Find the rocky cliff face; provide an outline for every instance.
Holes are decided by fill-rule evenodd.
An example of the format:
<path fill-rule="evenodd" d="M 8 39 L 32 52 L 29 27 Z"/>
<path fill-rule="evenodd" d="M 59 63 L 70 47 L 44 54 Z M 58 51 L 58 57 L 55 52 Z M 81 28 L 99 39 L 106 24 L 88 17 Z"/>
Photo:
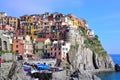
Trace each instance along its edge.
<path fill-rule="evenodd" d="M 109 69 L 114 70 L 114 64 L 110 56 L 109 55 L 101 56 L 98 54 L 93 53 L 89 48 L 85 48 L 81 45 L 79 45 L 78 49 L 77 49 L 73 47 L 71 49 L 69 55 L 68 53 L 69 59 L 68 60 L 72 67 L 72 69 L 76 70 L 77 69 L 88 70 L 103 69 Z"/>
<path fill-rule="evenodd" d="M 92 37 L 94 38 L 90 38 L 86 35 L 86 31 L 82 28 L 81 30 L 75 31 L 71 33 L 74 34 L 74 32 L 77 33 L 75 32 L 79 32 L 78 39 L 77 37 L 73 37 L 76 39 L 72 39 L 68 41 L 72 44 L 71 47 L 70 51 L 67 55 L 67 57 L 68 55 L 67 60 L 70 65 L 71 63 L 72 69 L 76 70 L 77 69 L 88 70 L 103 69 L 114 69 L 114 64 L 111 58 L 104 49 L 101 44 L 98 38 L 98 36 Z"/>
<path fill-rule="evenodd" d="M 74 45 L 71 45 L 71 47 L 70 51 L 67 55 L 67 68 L 71 71 L 70 75 L 72 72 L 72 74 L 77 70 L 79 69 L 80 73 L 82 71 L 80 70 L 89 71 L 95 71 L 93 72 L 97 71 L 112 70 L 114 70 L 114 64 L 111 58 L 103 48 L 99 40 L 98 41 L 98 37 L 90 38 L 87 37 L 85 33 L 84 36 L 80 36 L 79 38 L 79 42 L 78 40 L 77 42 L 75 38 L 74 41 L 71 42 L 74 42 Z M 84 79 L 87 80 L 96 80 L 89 77 L 89 79 Z M 82 32 L 81 30 L 81 34 L 83 34 Z"/>
<path fill-rule="evenodd" d="M 93 64 L 95 69 L 105 69 L 114 70 L 114 64 L 110 56 L 108 55 L 104 56 L 100 56 L 97 54 L 93 54 Z"/>

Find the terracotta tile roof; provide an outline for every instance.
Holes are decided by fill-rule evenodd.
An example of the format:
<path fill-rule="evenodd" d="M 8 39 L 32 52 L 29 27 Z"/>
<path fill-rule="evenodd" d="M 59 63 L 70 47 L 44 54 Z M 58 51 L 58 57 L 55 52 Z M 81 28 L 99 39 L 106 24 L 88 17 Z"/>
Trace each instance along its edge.
<path fill-rule="evenodd" d="M 49 38 L 37 38 L 36 41 L 41 42 L 43 42 Z"/>

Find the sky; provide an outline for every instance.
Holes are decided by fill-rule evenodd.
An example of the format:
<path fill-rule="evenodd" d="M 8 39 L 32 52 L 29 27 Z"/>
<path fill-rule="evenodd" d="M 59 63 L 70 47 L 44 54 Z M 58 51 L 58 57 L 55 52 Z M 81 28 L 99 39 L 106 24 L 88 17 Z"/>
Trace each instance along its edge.
<path fill-rule="evenodd" d="M 5 12 L 8 14 L 6 15 L 14 16 L 18 17 L 23 15 L 26 14 L 32 14 L 36 13 L 40 14 L 46 12 L 58 12 L 62 13 L 67 14 L 71 13 L 76 15 L 76 16 L 80 18 L 84 18 L 87 22 L 88 20 L 89 28 L 94 30 L 95 34 L 99 36 L 99 40 L 100 40 L 105 50 L 110 54 L 120 54 L 120 0 L 1 0 L 0 3 L 0 12 Z"/>

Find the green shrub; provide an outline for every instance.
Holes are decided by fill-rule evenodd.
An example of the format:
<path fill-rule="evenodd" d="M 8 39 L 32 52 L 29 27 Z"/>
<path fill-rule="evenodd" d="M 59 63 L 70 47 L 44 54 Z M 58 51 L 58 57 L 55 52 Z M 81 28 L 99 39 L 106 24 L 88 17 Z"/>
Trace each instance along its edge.
<path fill-rule="evenodd" d="M 106 56 L 107 53 L 103 48 L 99 40 L 97 35 L 96 34 L 94 39 L 89 38 L 85 38 L 84 44 L 86 48 L 90 48 L 93 52 L 101 56 Z"/>

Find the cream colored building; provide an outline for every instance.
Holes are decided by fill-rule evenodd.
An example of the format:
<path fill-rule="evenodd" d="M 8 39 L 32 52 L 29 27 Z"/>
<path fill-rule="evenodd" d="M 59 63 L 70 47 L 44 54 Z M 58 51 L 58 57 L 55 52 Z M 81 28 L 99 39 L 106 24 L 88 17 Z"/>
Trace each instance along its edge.
<path fill-rule="evenodd" d="M 94 30 L 90 29 L 88 29 L 87 32 L 88 37 L 94 37 Z"/>
<path fill-rule="evenodd" d="M 33 54 L 33 44 L 31 39 L 29 35 L 26 35 L 25 38 L 25 40 L 23 40 L 24 46 L 24 54 Z"/>
<path fill-rule="evenodd" d="M 0 19 L 8 15 L 6 14 L 8 13 L 2 12 L 0 12 Z"/>
<path fill-rule="evenodd" d="M 65 43 L 65 45 L 62 45 L 61 48 L 61 55 L 62 59 L 65 59 L 67 54 L 68 53 L 70 49 L 71 43 Z"/>

